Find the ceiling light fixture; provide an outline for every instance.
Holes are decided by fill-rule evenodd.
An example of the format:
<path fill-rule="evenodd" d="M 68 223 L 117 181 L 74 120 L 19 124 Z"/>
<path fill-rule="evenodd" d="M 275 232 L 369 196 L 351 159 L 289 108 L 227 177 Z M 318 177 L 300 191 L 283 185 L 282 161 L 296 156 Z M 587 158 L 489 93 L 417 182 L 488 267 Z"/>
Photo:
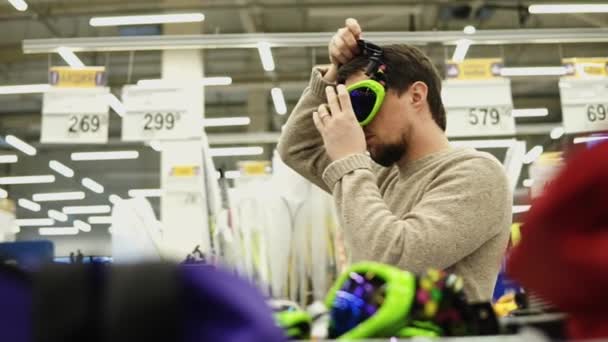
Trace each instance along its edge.
<path fill-rule="evenodd" d="M 173 81 L 165 79 L 142 79 L 137 82 L 137 86 L 150 87 L 177 86 L 181 86 L 185 83 L 182 81 Z M 232 78 L 227 76 L 220 76 L 216 77 L 204 77 L 200 82 L 200 86 L 224 86 L 232 84 Z"/>
<path fill-rule="evenodd" d="M 52 88 L 49 84 L 26 84 L 23 85 L 0 86 L 0 95 L 26 94 L 44 93 L 45 92 Z"/>
<path fill-rule="evenodd" d="M 203 119 L 203 127 L 215 127 L 236 126 L 245 126 L 250 124 L 251 120 L 249 117 L 227 117 L 223 118 L 207 118 Z"/>
<path fill-rule="evenodd" d="M 100 194 L 104 192 L 104 188 L 103 185 L 102 185 L 88 177 L 86 177 L 81 180 L 81 184 L 88 189 L 96 193 Z"/>
<path fill-rule="evenodd" d="M 18 162 L 18 156 L 16 155 L 0 155 L 0 163 L 4 164 L 5 163 L 14 163 Z"/>
<path fill-rule="evenodd" d="M 565 134 L 565 130 L 564 127 L 560 126 L 553 128 L 550 133 L 550 137 L 555 140 L 560 138 Z"/>
<path fill-rule="evenodd" d="M 33 194 L 32 199 L 37 202 L 60 201 L 77 200 L 81 200 L 85 198 L 85 193 L 81 191 L 77 191 L 75 192 L 67 192 L 45 193 L 39 193 Z"/>
<path fill-rule="evenodd" d="M 112 217 L 110 216 L 90 216 L 87 221 L 88 221 L 89 224 L 111 224 L 112 222 Z"/>
<path fill-rule="evenodd" d="M 124 105 L 114 94 L 110 93 L 108 94 L 107 95 L 107 99 L 109 106 L 113 109 L 115 113 L 122 117 L 126 114 L 126 109 Z"/>
<path fill-rule="evenodd" d="M 34 202 L 27 199 L 23 199 L 23 198 L 18 200 L 18 205 L 23 208 L 29 210 L 33 212 L 38 212 L 41 210 L 41 206 L 37 203 Z"/>
<path fill-rule="evenodd" d="M 525 154 L 522 160 L 524 164 L 528 164 L 532 163 L 539 158 L 542 154 L 544 150 L 542 145 L 536 145 L 529 151 Z"/>
<path fill-rule="evenodd" d="M 271 95 L 275 109 L 275 110 L 279 115 L 283 115 L 287 113 L 286 103 L 284 97 L 283 92 L 281 88 L 276 87 L 271 89 Z"/>
<path fill-rule="evenodd" d="M 77 55 L 70 49 L 66 47 L 60 47 L 56 49 L 56 51 L 64 60 L 70 67 L 77 68 L 81 68 L 86 66 L 84 64 Z"/>
<path fill-rule="evenodd" d="M 78 228 L 72 227 L 46 227 L 44 228 L 39 228 L 38 233 L 39 231 L 39 235 L 45 235 L 49 236 L 58 235 L 74 235 L 78 234 L 79 230 Z"/>
<path fill-rule="evenodd" d="M 452 57 L 452 61 L 459 63 L 463 62 L 470 46 L 472 43 L 472 41 L 468 39 L 460 39 L 458 41 Z"/>
<path fill-rule="evenodd" d="M 68 216 L 65 214 L 59 211 L 51 209 L 47 213 L 49 217 L 57 221 L 61 222 L 65 222 L 68 220 Z"/>
<path fill-rule="evenodd" d="M 210 148 L 210 155 L 213 157 L 238 156 L 245 156 L 260 155 L 264 153 L 263 147 L 256 146 L 254 147 L 234 147 L 214 148 Z"/>
<path fill-rule="evenodd" d="M 114 194 L 111 194 L 108 198 L 110 203 L 115 204 L 122 200 L 122 198 Z"/>
<path fill-rule="evenodd" d="M 132 189 L 128 191 L 128 195 L 131 197 L 161 197 L 162 193 L 162 189 Z"/>
<path fill-rule="evenodd" d="M 36 148 L 15 136 L 11 135 L 7 135 L 5 138 L 5 141 L 16 149 L 30 156 L 34 156 L 37 152 Z"/>
<path fill-rule="evenodd" d="M 67 206 L 62 209 L 62 212 L 69 215 L 71 214 L 75 215 L 80 214 L 103 214 L 111 212 L 111 207 L 108 205 L 92 205 L 90 206 Z"/>
<path fill-rule="evenodd" d="M 71 159 L 74 161 L 87 161 L 110 160 L 135 159 L 139 157 L 139 151 L 106 151 L 104 152 L 76 152 L 71 154 Z"/>
<path fill-rule="evenodd" d="M 534 180 L 532 179 L 525 179 L 524 178 L 522 186 L 523 185 L 525 187 L 532 187 L 532 186 L 534 182 Z"/>
<path fill-rule="evenodd" d="M 65 177 L 70 178 L 74 176 L 74 172 L 72 169 L 65 165 L 55 160 L 51 160 L 50 162 L 49 160 L 49 167 L 54 171 L 64 176 Z"/>
<path fill-rule="evenodd" d="M 575 13 L 608 13 L 608 4 L 536 4 L 534 5 L 530 5 L 528 8 L 529 13 L 534 14 L 552 14 Z"/>
<path fill-rule="evenodd" d="M 513 117 L 541 117 L 546 116 L 550 113 L 549 112 L 547 108 L 526 108 L 522 109 L 513 109 L 511 113 Z"/>
<path fill-rule="evenodd" d="M 168 14 L 146 15 L 117 16 L 99 17 L 94 17 L 90 19 L 89 24 L 94 27 L 116 26 L 139 25 L 159 24 L 178 23 L 198 22 L 202 22 L 205 18 L 204 14 L 199 12 L 193 13 L 182 13 Z"/>
<path fill-rule="evenodd" d="M 54 224 L 56 222 L 51 218 L 38 218 L 34 219 L 18 219 L 15 221 L 17 225 L 21 227 L 34 226 L 50 226 Z"/>
<path fill-rule="evenodd" d="M 599 141 L 604 140 L 608 140 L 608 136 L 593 136 L 589 137 L 578 137 L 573 139 L 573 143 L 575 144 L 591 142 Z"/>
<path fill-rule="evenodd" d="M 471 25 L 468 25 L 464 27 L 463 32 L 466 34 L 471 35 L 477 32 L 475 26 Z"/>
<path fill-rule="evenodd" d="M 566 74 L 566 69 L 562 66 L 546 66 L 542 67 L 504 67 L 500 70 L 501 76 L 511 77 L 516 76 L 562 76 Z"/>
<path fill-rule="evenodd" d="M 8 0 L 9 2 L 16 10 L 21 11 L 26 11 L 28 8 L 28 4 L 23 0 Z"/>
<path fill-rule="evenodd" d="M 512 209 L 512 213 L 515 214 L 527 212 L 531 207 L 531 205 L 513 205 Z"/>
<path fill-rule="evenodd" d="M 1 188 L 0 189 L 0 199 L 3 199 L 8 197 L 8 192 L 5 190 Z"/>
<path fill-rule="evenodd" d="M 51 183 L 55 182 L 55 176 L 51 175 L 37 175 L 35 176 L 18 176 L 4 177 L 0 177 L 0 184 L 5 185 L 29 184 Z"/>
<path fill-rule="evenodd" d="M 75 220 L 74 223 L 74 227 L 84 232 L 90 232 L 91 230 L 91 225 L 81 220 Z"/>
<path fill-rule="evenodd" d="M 264 70 L 267 71 L 274 71 L 275 69 L 275 65 L 274 60 L 272 54 L 270 43 L 262 41 L 264 42 L 259 42 L 257 45 L 259 54 L 262 64 Z"/>

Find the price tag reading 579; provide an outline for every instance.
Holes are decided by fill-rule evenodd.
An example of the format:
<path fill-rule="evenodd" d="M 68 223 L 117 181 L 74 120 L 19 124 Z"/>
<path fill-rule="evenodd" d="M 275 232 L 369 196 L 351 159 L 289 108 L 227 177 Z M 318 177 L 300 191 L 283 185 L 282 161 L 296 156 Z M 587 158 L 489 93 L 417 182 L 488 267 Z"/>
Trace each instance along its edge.
<path fill-rule="evenodd" d="M 470 108 L 468 112 L 467 118 L 470 125 L 477 126 L 492 126 L 499 125 L 501 120 L 500 113 L 498 109 L 493 107 L 484 107 L 480 108 Z"/>
<path fill-rule="evenodd" d="M 176 123 L 180 120 L 181 116 L 180 112 L 150 112 L 143 115 L 143 130 L 147 132 L 154 131 L 163 131 L 161 130 L 170 131 L 176 127 Z"/>

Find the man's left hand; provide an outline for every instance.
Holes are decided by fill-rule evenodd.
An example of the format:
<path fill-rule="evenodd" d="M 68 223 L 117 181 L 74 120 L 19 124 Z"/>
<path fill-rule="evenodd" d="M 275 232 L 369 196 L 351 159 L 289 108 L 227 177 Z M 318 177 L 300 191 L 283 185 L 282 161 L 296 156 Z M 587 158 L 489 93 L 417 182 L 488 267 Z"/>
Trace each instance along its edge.
<path fill-rule="evenodd" d="M 329 86 L 326 89 L 328 104 L 324 104 L 319 107 L 317 112 L 313 112 L 313 119 L 315 124 L 323 139 L 326 151 L 332 161 L 338 160 L 353 154 L 366 153 L 366 145 L 365 136 L 363 131 L 357 120 L 352 107 L 349 94 L 344 85 L 341 84 L 337 86 L 337 93 L 333 87 Z"/>

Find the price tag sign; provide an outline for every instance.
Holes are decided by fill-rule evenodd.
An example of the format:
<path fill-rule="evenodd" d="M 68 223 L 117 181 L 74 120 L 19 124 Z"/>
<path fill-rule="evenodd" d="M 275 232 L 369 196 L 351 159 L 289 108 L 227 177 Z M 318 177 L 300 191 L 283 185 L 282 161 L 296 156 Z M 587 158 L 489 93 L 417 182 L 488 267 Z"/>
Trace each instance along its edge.
<path fill-rule="evenodd" d="M 200 137 L 202 133 L 202 97 L 192 93 L 197 90 L 201 92 L 200 88 L 192 89 L 164 87 L 166 88 L 134 86 L 124 86 L 123 91 L 123 100 L 126 110 L 122 123 L 122 139 L 126 141 L 171 140 L 179 140 Z M 197 99 L 201 99 L 201 103 L 197 103 Z"/>
<path fill-rule="evenodd" d="M 41 143 L 106 143 L 108 139 L 109 117 L 109 107 L 108 100 L 109 88 L 53 88 L 44 94 L 43 99 Z"/>
<path fill-rule="evenodd" d="M 608 130 L 608 77 L 581 79 L 567 78 L 563 77 L 559 83 L 564 129 L 566 133 L 581 133 L 603 131 Z"/>
<path fill-rule="evenodd" d="M 484 80 L 449 80 L 444 82 L 443 86 L 442 97 L 447 114 L 447 136 L 452 137 L 511 136 L 515 134 L 515 121 L 512 115 L 512 104 L 510 80 L 501 78 Z"/>

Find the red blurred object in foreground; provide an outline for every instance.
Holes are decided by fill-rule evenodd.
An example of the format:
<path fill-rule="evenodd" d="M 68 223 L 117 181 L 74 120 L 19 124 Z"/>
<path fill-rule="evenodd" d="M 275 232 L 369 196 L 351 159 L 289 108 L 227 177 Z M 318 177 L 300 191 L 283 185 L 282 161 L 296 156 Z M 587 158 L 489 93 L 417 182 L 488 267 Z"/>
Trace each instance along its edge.
<path fill-rule="evenodd" d="M 568 313 L 568 337 L 575 339 L 608 337 L 608 143 L 603 143 L 588 150 L 581 151 L 572 156 L 558 175 L 545 191 L 533 204 L 525 219 L 522 228 L 522 239 L 519 245 L 512 250 L 507 268 L 510 276 L 526 288 L 534 292 L 563 312 Z"/>

